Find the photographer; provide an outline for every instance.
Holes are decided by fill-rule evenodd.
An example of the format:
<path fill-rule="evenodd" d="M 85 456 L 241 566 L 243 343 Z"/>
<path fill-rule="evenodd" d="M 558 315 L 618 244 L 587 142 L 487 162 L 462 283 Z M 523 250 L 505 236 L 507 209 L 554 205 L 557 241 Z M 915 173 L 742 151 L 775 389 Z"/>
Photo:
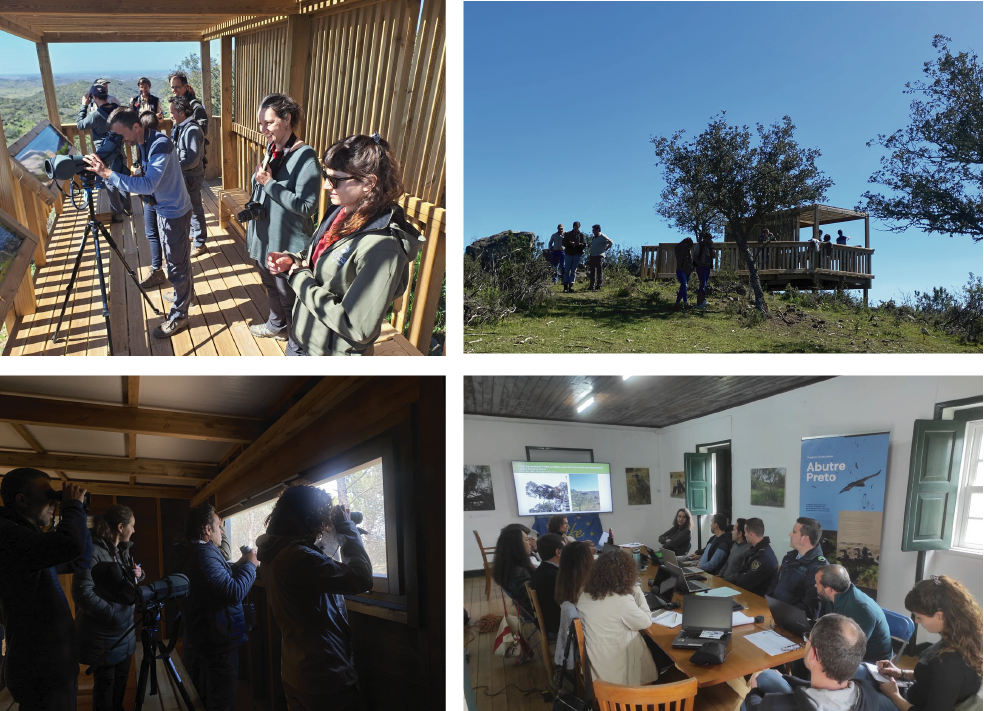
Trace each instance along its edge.
<path fill-rule="evenodd" d="M 364 708 L 358 685 L 344 595 L 366 592 L 372 589 L 372 566 L 349 512 L 341 506 L 332 506 L 331 494 L 311 486 L 293 486 L 282 493 L 267 521 L 267 531 L 257 541 L 269 603 L 281 632 L 282 682 L 290 711 L 313 711 L 325 708 L 326 699 L 330 698 L 332 711 L 357 711 Z M 340 552 L 341 563 L 332 557 Z"/>
<path fill-rule="evenodd" d="M 140 282 L 141 288 L 148 289 L 161 284 L 167 283 L 167 278 L 162 269 L 162 247 L 157 225 L 157 215 L 154 198 L 140 195 L 143 206 L 143 214 L 145 235 L 149 244 L 151 255 L 151 262 L 149 274 Z M 139 113 L 139 121 L 146 131 L 160 131 L 158 116 L 149 110 Z M 132 175 L 141 176 L 143 171 L 138 154 L 132 165 Z"/>
<path fill-rule="evenodd" d="M 150 93 L 151 83 L 147 77 L 141 77 L 138 82 L 138 86 L 140 93 L 132 98 L 129 106 L 140 115 L 145 111 L 151 111 L 159 120 L 163 118 L 160 100 L 158 97 Z"/>
<path fill-rule="evenodd" d="M 134 618 L 134 606 L 116 603 L 102 598 L 96 591 L 90 569 L 73 575 L 72 595 L 77 607 L 76 626 L 80 643 L 79 662 L 88 665 L 95 665 L 92 711 L 123 711 L 123 703 L 132 657 L 136 649 L 136 634 L 131 628 Z M 92 564 L 114 562 L 121 565 L 124 571 L 131 571 L 137 584 L 146 577 L 139 566 L 135 566 L 129 551 L 136 521 L 132 510 L 122 505 L 112 505 L 103 516 L 96 517 L 93 530 L 93 549 Z M 113 647 L 129 628 L 126 638 Z"/>
<path fill-rule="evenodd" d="M 186 540 L 175 545 L 173 562 L 178 572 L 187 576 L 190 582 L 190 592 L 183 605 L 185 637 L 182 658 L 191 680 L 208 711 L 232 711 L 235 707 L 238 670 L 238 647 L 247 641 L 242 601 L 251 588 L 256 576 L 257 557 L 254 550 L 243 556 L 236 564 L 230 565 L 220 553 L 222 523 L 211 505 L 203 504 L 189 512 L 186 523 Z"/>
<path fill-rule="evenodd" d="M 350 136 L 330 146 L 324 156 L 323 172 L 333 208 L 327 212 L 315 235 L 306 248 L 289 253 L 271 251 L 266 260 L 271 274 L 289 273 L 290 287 L 298 295 L 293 314 L 293 337 L 299 341 L 304 350 L 286 355 L 329 355 L 352 356 L 371 355 L 385 315 L 396 298 L 406 290 L 409 278 L 408 266 L 413 263 L 422 238 L 416 228 L 409 224 L 397 202 L 405 193 L 398 166 L 387 142 L 376 134 Z"/>
<path fill-rule="evenodd" d="M 90 154 L 84 157 L 90 171 L 105 179 L 108 185 L 154 198 L 160 236 L 167 265 L 167 278 L 175 288 L 173 293 L 164 295 L 165 300 L 174 302 L 167 319 L 153 330 L 153 336 L 160 338 L 169 338 L 187 326 L 189 309 L 194 296 L 189 253 L 189 231 L 192 209 L 174 146 L 166 136 L 159 132 L 146 130 L 132 109 L 118 108 L 109 116 L 109 126 L 128 143 L 137 144 L 144 175 L 140 177 L 125 176 L 108 168 L 98 156 Z"/>
<path fill-rule="evenodd" d="M 82 505 L 86 491 L 73 483 L 64 483 L 61 495 L 61 519 L 51 532 L 41 530 L 51 525 L 55 506 L 49 476 L 38 469 L 19 468 L 6 472 L 0 485 L 0 497 L 4 503 L 0 513 L 0 621 L 5 630 L 7 648 L 2 679 L 23 711 L 62 711 L 75 708 L 77 677 L 79 673 L 76 630 L 69 605 L 56 576 L 89 569 L 93 546 L 86 525 L 86 515 Z"/>
<path fill-rule="evenodd" d="M 258 110 L 258 120 L 261 131 L 269 142 L 264 159 L 252 178 L 250 203 L 244 212 L 255 206 L 246 228 L 246 246 L 250 256 L 255 261 L 269 301 L 269 316 L 265 323 L 255 323 L 249 326 L 253 336 L 288 341 L 287 355 L 303 355 L 303 350 L 292 334 L 292 314 L 296 298 L 285 275 L 275 277 L 266 266 L 269 253 L 298 252 L 307 246 L 313 231 L 312 218 L 317 211 L 320 186 L 320 170 L 315 150 L 296 137 L 293 131 L 303 114 L 300 105 L 286 94 L 271 94 L 264 98 Z"/>
<path fill-rule="evenodd" d="M 173 124 L 171 139 L 176 148 L 182 172 L 192 207 L 191 236 L 193 243 L 191 254 L 192 258 L 206 252 L 205 243 L 207 235 L 207 227 L 201 193 L 204 176 L 204 132 L 194 121 L 190 102 L 186 97 L 176 96 L 170 101 L 170 108 Z"/>
<path fill-rule="evenodd" d="M 123 138 L 117 134 L 112 132 L 109 123 L 110 114 L 118 107 L 118 103 L 108 101 L 106 85 L 97 83 L 92 85 L 89 93 L 83 96 L 77 119 L 77 129 L 82 130 L 91 130 L 95 154 L 114 171 L 129 174 L 123 150 Z M 131 215 L 130 196 L 115 186 L 106 184 L 105 188 L 109 198 L 112 222 L 121 224 L 124 220 L 124 214 Z M 86 115 L 91 102 L 96 105 L 96 110 Z"/>

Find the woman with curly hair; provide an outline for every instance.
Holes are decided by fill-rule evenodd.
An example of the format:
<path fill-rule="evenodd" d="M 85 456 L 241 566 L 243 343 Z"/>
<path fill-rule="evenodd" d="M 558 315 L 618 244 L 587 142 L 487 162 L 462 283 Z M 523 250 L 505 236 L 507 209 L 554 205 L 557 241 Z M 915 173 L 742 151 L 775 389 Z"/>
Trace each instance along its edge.
<path fill-rule="evenodd" d="M 906 609 L 914 613 L 916 622 L 929 632 L 940 635 L 941 639 L 923 652 L 913 671 L 901 670 L 889 661 L 878 661 L 879 672 L 889 679 L 880 685 L 884 696 L 879 698 L 881 708 L 886 710 L 949 711 L 977 694 L 982 684 L 982 609 L 963 584 L 944 575 L 935 576 L 919 582 L 907 595 L 904 602 Z M 895 680 L 914 682 L 903 694 Z"/>
<path fill-rule="evenodd" d="M 531 618 L 534 612 L 525 587 L 525 582 L 531 580 L 534 569 L 530 558 L 532 551 L 530 540 L 522 525 L 514 524 L 502 529 L 496 544 L 493 572 L 493 579 L 503 590 L 522 610 L 522 616 L 527 619 Z"/>
<path fill-rule="evenodd" d="M 636 686 L 647 684 L 657 679 L 658 673 L 655 663 L 640 633 L 652 624 L 651 613 L 640 586 L 635 585 L 638 569 L 628 553 L 620 550 L 602 553 L 591 568 L 585 587 L 577 602 L 583 625 L 589 668 L 594 679 L 623 685 Z"/>
<path fill-rule="evenodd" d="M 674 521 L 674 525 L 657 538 L 659 542 L 663 547 L 672 551 L 678 556 L 682 556 L 689 552 L 691 545 L 691 539 L 693 527 L 692 515 L 686 507 L 678 509 Z"/>
<path fill-rule="evenodd" d="M 561 554 L 560 565 L 555 588 L 555 600 L 560 606 L 560 621 L 554 660 L 557 665 L 563 664 L 566 641 L 572 620 L 581 617 L 576 605 L 582 592 L 594 560 L 591 546 L 585 541 L 566 544 Z M 574 669 L 576 645 L 572 645 L 572 653 L 568 656 L 567 669 Z"/>

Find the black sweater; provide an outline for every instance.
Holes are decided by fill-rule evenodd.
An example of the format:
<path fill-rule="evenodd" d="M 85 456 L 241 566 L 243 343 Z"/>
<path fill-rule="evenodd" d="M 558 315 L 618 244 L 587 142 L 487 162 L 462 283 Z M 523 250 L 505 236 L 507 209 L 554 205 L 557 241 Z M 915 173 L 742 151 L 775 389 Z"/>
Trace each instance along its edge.
<path fill-rule="evenodd" d="M 952 651 L 940 653 L 941 642 L 937 642 L 924 651 L 914 669 L 914 682 L 905 695 L 906 699 L 912 704 L 914 711 L 950 711 L 958 704 L 977 693 L 981 686 L 982 678 L 968 666 L 960 654 Z"/>
<path fill-rule="evenodd" d="M 678 528 L 675 524 L 673 527 L 662 534 L 658 539 L 659 543 L 664 547 L 672 551 L 678 556 L 685 555 L 689 550 L 691 546 L 691 531 L 688 527 Z"/>

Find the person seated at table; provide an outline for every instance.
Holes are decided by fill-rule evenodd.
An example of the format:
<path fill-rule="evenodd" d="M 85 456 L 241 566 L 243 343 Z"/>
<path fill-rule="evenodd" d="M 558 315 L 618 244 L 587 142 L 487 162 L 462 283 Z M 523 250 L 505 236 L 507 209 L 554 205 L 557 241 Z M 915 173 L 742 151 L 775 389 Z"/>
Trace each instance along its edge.
<path fill-rule="evenodd" d="M 510 524 L 501 530 L 496 546 L 493 569 L 493 579 L 520 609 L 521 616 L 526 620 L 533 619 L 534 612 L 525 588 L 526 581 L 531 580 L 534 569 L 530 561 L 531 547 L 527 533 L 529 529 L 521 524 Z"/>
<path fill-rule="evenodd" d="M 741 707 L 742 711 L 761 709 L 765 711 L 801 711 L 807 709 L 821 711 L 877 711 L 879 707 L 878 691 L 869 682 L 853 678 L 865 652 L 866 638 L 860 627 L 850 618 L 837 614 L 829 614 L 820 618 L 812 630 L 804 651 L 804 662 L 812 674 L 809 682 L 771 669 L 754 674 L 749 682 L 750 690 Z"/>
<path fill-rule="evenodd" d="M 820 600 L 815 583 L 815 575 L 818 569 L 828 564 L 819 544 L 823 529 L 817 520 L 806 517 L 799 517 L 790 534 L 790 543 L 793 549 L 786 554 L 780 564 L 778 572 L 769 589 L 768 594 L 784 602 L 803 609 L 811 620 L 819 616 Z"/>
<path fill-rule="evenodd" d="M 575 542 L 565 546 L 560 558 L 560 565 L 556 581 L 554 599 L 559 606 L 560 615 L 554 661 L 557 666 L 563 665 L 565 647 L 572 620 L 581 617 L 576 605 L 581 594 L 594 561 L 593 548 L 586 542 Z M 567 659 L 567 669 L 574 669 L 575 653 L 577 646 L 575 642 Z"/>
<path fill-rule="evenodd" d="M 692 516 L 687 508 L 680 508 L 676 513 L 673 526 L 657 538 L 661 546 L 672 551 L 679 557 L 685 556 L 690 551 L 693 526 Z"/>
<path fill-rule="evenodd" d="M 816 589 L 821 601 L 820 614 L 838 613 L 853 619 L 863 630 L 868 640 L 864 660 L 873 663 L 879 660 L 891 658 L 893 653 L 890 629 L 883 609 L 870 597 L 852 583 L 848 571 L 842 565 L 834 564 L 821 567 L 815 574 Z"/>
<path fill-rule="evenodd" d="M 962 706 L 979 692 L 982 682 L 982 609 L 967 588 L 959 582 L 944 575 L 933 576 L 916 584 L 905 597 L 904 606 L 915 615 L 915 622 L 931 633 L 940 635 L 940 639 L 925 650 L 912 671 L 902 670 L 889 661 L 878 661 L 878 671 L 889 680 L 881 683 L 880 708 L 884 711 L 947 711 Z M 899 688 L 896 680 L 914 682 L 904 691 Z"/>
<path fill-rule="evenodd" d="M 715 513 L 711 520 L 711 530 L 712 536 L 703 550 L 697 564 L 700 569 L 712 575 L 717 573 L 724 565 L 727 560 L 732 542 L 727 514 Z"/>
<path fill-rule="evenodd" d="M 559 625 L 560 615 L 560 608 L 554 599 L 556 582 L 559 569 L 560 557 L 565 544 L 558 534 L 547 533 L 538 539 L 538 547 L 542 556 L 542 564 L 532 573 L 531 586 L 536 592 L 542 615 L 545 632 L 550 640 L 556 639 L 556 631 Z"/>
<path fill-rule="evenodd" d="M 738 518 L 731 532 L 732 545 L 726 562 L 718 574 L 726 581 L 733 582 L 737 576 L 741 569 L 742 564 L 751 552 L 752 546 L 745 538 L 744 527 L 747 519 L 742 518 Z"/>
<path fill-rule="evenodd" d="M 553 533 L 559 535 L 564 541 L 565 545 L 576 542 L 574 538 L 568 535 L 569 527 L 567 516 L 562 514 L 552 515 L 548 521 L 547 527 L 548 533 Z"/>
<path fill-rule="evenodd" d="M 770 586 L 778 565 L 776 556 L 771 547 L 769 537 L 764 535 L 765 530 L 763 521 L 759 518 L 750 518 L 745 521 L 745 537 L 752 547 L 750 552 L 743 563 L 739 572 L 732 582 L 748 591 L 758 595 L 763 595 Z"/>
<path fill-rule="evenodd" d="M 533 569 L 537 568 L 540 563 L 540 558 L 537 553 L 537 533 L 523 524 L 520 523 L 509 524 L 501 531 L 516 529 L 521 530 L 528 539 L 530 546 L 530 553 L 529 557 L 531 565 Z"/>
<path fill-rule="evenodd" d="M 635 585 L 638 569 L 631 556 L 624 550 L 602 552 L 591 568 L 585 587 L 577 602 L 584 630 L 585 649 L 592 678 L 623 685 L 638 686 L 650 683 L 659 677 L 656 664 L 640 633 L 652 625 L 651 613 L 640 586 Z"/>

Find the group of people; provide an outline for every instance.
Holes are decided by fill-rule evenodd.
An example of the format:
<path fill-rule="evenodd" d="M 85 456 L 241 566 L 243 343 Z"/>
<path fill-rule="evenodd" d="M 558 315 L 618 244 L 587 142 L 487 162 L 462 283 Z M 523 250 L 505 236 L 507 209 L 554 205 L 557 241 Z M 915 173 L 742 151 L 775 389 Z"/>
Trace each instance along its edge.
<path fill-rule="evenodd" d="M 657 538 L 661 547 L 674 552 L 681 565 L 694 565 L 756 595 L 768 595 L 803 610 L 814 624 L 802 661 L 792 665 L 788 675 L 769 669 L 753 676 L 744 708 L 786 710 L 811 708 L 868 711 L 949 710 L 975 696 L 981 687 L 982 643 L 982 609 L 962 584 L 944 575 L 921 581 L 906 595 L 905 606 L 924 629 L 942 638 L 924 651 L 913 671 L 903 671 L 892 663 L 892 640 L 884 610 L 852 582 L 846 568 L 828 561 L 821 548 L 822 526 L 814 518 L 798 517 L 789 536 L 790 551 L 779 560 L 760 518 L 738 519 L 732 526 L 727 515 L 718 512 L 711 517 L 711 537 L 703 548 L 691 554 L 694 520 L 688 508 L 677 510 L 672 526 Z M 525 582 L 536 591 L 548 638 L 557 641 L 554 663 L 562 665 L 571 619 L 581 618 L 591 678 L 631 686 L 652 683 L 672 661 L 641 632 L 653 625 L 650 608 L 638 580 L 639 570 L 629 553 L 618 549 L 595 555 L 593 543 L 567 540 L 567 517 L 559 515 L 550 518 L 547 534 L 533 540 L 528 527 L 513 523 L 501 530 L 496 548 L 494 578 L 527 619 L 532 615 Z M 873 663 L 888 680 L 878 685 L 861 662 Z M 568 655 L 566 665 L 573 668 L 574 655 Z"/>
<path fill-rule="evenodd" d="M 602 232 L 599 224 L 593 225 L 591 238 L 580 231 L 580 222 L 574 222 L 572 230 L 565 232 L 563 224 L 558 224 L 557 230 L 550 238 L 548 245 L 550 256 L 550 262 L 554 267 L 553 284 L 557 283 L 559 277 L 562 281 L 565 293 L 573 293 L 577 270 L 582 261 L 585 251 L 588 251 L 588 269 L 589 283 L 588 290 L 601 290 L 603 283 L 603 273 L 606 255 L 614 243 Z"/>
<path fill-rule="evenodd" d="M 251 217 L 246 223 L 246 245 L 268 295 L 267 320 L 250 325 L 252 336 L 287 341 L 286 355 L 371 355 L 389 306 L 408 286 L 409 267 L 424 239 L 397 203 L 404 193 L 400 167 L 387 142 L 378 135 L 352 135 L 332 144 L 321 157 L 294 133 L 302 118 L 302 108 L 291 96 L 278 92 L 265 97 L 258 108 L 257 122 L 269 144 L 251 179 Z M 170 137 L 160 132 L 161 105 L 146 78 L 140 79 L 140 92 L 126 107 L 112 101 L 104 84 L 94 83 L 79 112 L 78 128 L 92 130 L 95 152 L 83 158 L 108 192 L 114 223 L 130 213 L 130 193 L 143 196 L 145 231 L 151 247 L 151 269 L 140 284 L 144 289 L 167 283 L 174 288 L 163 296 L 171 305 L 166 320 L 152 331 L 157 338 L 169 338 L 186 328 L 194 294 L 191 259 L 206 252 L 207 227 L 201 194 L 204 178 L 209 116 L 182 71 L 171 75 L 170 110 L 174 123 Z M 332 205 L 317 228 L 314 221 L 323 181 Z M 124 142 L 138 147 L 137 171 L 128 169 L 123 151 Z"/>
<path fill-rule="evenodd" d="M 691 237 L 683 238 L 674 248 L 674 254 L 676 262 L 676 276 L 680 285 L 677 295 L 675 306 L 679 308 L 682 301 L 683 308 L 688 308 L 688 288 L 689 280 L 694 271 L 698 273 L 699 283 L 697 294 L 697 308 L 707 309 L 706 293 L 712 267 L 717 250 L 714 245 L 712 235 L 708 232 L 702 232 L 696 245 Z"/>
<path fill-rule="evenodd" d="M 363 708 L 344 596 L 369 591 L 373 583 L 371 562 L 347 509 L 333 504 L 331 494 L 312 486 L 293 486 L 282 493 L 266 523 L 266 532 L 234 563 L 223 521 L 208 503 L 189 510 L 183 540 L 173 545 L 169 574 L 184 574 L 191 583 L 186 599 L 165 602 L 166 609 L 182 611 L 182 662 L 207 711 L 235 709 L 239 647 L 249 639 L 243 601 L 258 577 L 262 580 L 273 615 L 281 633 L 282 683 L 290 711 L 312 711 L 323 708 L 324 698 L 332 698 L 332 708 L 355 711 Z M 121 576 L 138 585 L 146 575 L 130 554 L 136 522 L 132 509 L 115 504 L 97 518 L 90 534 L 82 504 L 86 490 L 67 482 L 61 494 L 60 521 L 52 528 L 54 508 L 49 477 L 38 469 L 20 468 L 6 473 L 0 486 L 0 623 L 7 637 L 2 679 L 22 711 L 63 711 L 76 708 L 76 687 L 80 663 L 94 667 L 93 711 L 121 711 L 135 646 L 134 605 L 121 604 L 90 572 L 99 563 L 118 563 Z M 56 575 L 73 573 L 72 596 L 77 610 L 74 619 Z"/>

